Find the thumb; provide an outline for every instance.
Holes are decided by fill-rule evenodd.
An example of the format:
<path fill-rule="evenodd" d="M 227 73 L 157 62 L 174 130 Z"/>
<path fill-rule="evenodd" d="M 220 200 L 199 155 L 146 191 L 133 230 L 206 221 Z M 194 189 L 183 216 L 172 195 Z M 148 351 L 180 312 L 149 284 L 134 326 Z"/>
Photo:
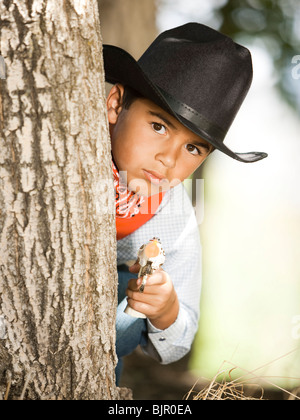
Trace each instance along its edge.
<path fill-rule="evenodd" d="M 129 267 L 129 271 L 132 273 L 138 273 L 140 269 L 140 265 L 138 261 L 138 259 L 134 264 Z"/>

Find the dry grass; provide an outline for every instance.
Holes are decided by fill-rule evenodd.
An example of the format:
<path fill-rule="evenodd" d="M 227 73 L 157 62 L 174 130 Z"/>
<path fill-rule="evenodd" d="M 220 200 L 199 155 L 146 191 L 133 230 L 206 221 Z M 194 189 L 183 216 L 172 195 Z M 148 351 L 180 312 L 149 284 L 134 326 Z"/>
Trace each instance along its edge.
<path fill-rule="evenodd" d="M 264 389 L 270 387 L 279 391 L 284 395 L 286 400 L 300 400 L 300 387 L 297 388 L 291 391 L 287 390 L 272 382 L 270 377 L 256 375 L 257 371 L 278 360 L 277 358 L 276 360 L 252 371 L 248 371 L 228 361 L 224 361 L 214 378 L 199 392 L 195 392 L 194 389 L 198 381 L 194 385 L 192 389 L 185 395 L 184 399 L 201 400 L 264 400 Z M 300 378 L 286 378 L 295 380 L 300 383 Z M 235 379 L 231 378 L 235 372 Z"/>
<path fill-rule="evenodd" d="M 248 395 L 248 389 L 249 385 L 244 385 L 243 383 L 239 383 L 235 380 L 228 381 L 226 378 L 231 372 L 224 370 L 219 372 L 205 388 L 199 392 L 195 393 L 192 388 L 186 396 L 185 399 L 202 400 L 258 400 L 256 399 L 263 400 L 263 389 L 261 389 L 261 398 L 256 398 L 252 396 Z M 245 388 L 247 388 L 247 393 L 245 393 Z"/>

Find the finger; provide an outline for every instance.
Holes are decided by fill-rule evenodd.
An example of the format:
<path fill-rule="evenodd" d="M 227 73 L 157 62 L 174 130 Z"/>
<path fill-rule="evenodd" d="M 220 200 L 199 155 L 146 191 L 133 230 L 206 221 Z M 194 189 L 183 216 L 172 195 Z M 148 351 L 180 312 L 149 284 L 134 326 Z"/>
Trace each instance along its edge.
<path fill-rule="evenodd" d="M 128 289 L 126 290 L 126 294 L 127 298 L 135 301 L 150 304 L 151 306 L 155 306 L 160 305 L 163 300 L 164 302 L 164 296 L 156 292 L 157 293 L 150 293 L 149 291 L 150 287 L 149 289 L 148 287 L 148 292 L 146 292 L 140 293 L 139 291 L 135 291 Z"/>
<path fill-rule="evenodd" d="M 142 313 L 148 317 L 154 316 L 155 315 L 157 311 L 155 307 L 152 305 L 145 302 L 137 301 L 133 299 L 128 298 L 127 301 L 128 305 L 133 309 L 137 311 Z"/>
<path fill-rule="evenodd" d="M 164 284 L 167 282 L 168 282 L 169 278 L 168 274 L 161 269 L 160 269 L 151 274 L 152 275 L 147 275 L 146 280 L 146 286 L 156 286 Z M 138 278 L 136 282 L 137 287 L 140 287 L 143 281 L 143 279 L 145 276 Z"/>
<path fill-rule="evenodd" d="M 146 280 L 143 293 L 148 293 L 152 294 L 155 293 L 159 293 L 159 288 L 163 285 L 171 282 L 169 276 L 164 270 L 160 269 L 159 269 L 156 271 L 151 275 L 146 275 L 139 278 L 138 279 L 134 278 L 129 280 L 128 285 L 128 289 L 132 290 L 133 291 L 138 291 L 143 283 L 143 279 L 145 278 Z M 157 291 L 156 289 L 157 286 Z"/>
<path fill-rule="evenodd" d="M 137 291 L 141 286 L 143 282 L 143 279 L 145 279 L 145 286 L 148 284 L 152 284 L 152 285 L 162 283 L 156 278 L 154 278 L 154 282 L 152 279 L 150 283 L 149 282 L 150 280 L 154 274 L 150 275 L 145 275 L 141 277 L 137 278 L 133 278 L 128 281 L 128 288 L 134 291 Z"/>
<path fill-rule="evenodd" d="M 138 292 L 140 291 L 136 291 L 128 289 L 126 291 L 127 298 L 135 301 L 142 302 L 147 302 L 145 301 L 149 300 L 149 296 L 147 296 L 143 293 Z"/>
<path fill-rule="evenodd" d="M 139 262 L 136 261 L 134 264 L 129 267 L 129 271 L 132 273 L 138 273 L 140 269 L 140 265 Z"/>
<path fill-rule="evenodd" d="M 139 288 L 141 286 L 137 284 L 139 283 L 137 283 L 139 279 L 135 278 L 133 278 L 128 281 L 128 285 L 127 288 L 133 291 L 137 291 Z"/>
<path fill-rule="evenodd" d="M 140 287 L 132 288 L 134 289 L 127 288 L 125 293 L 129 298 L 129 296 L 134 299 L 137 300 L 145 301 L 147 299 L 153 299 L 153 297 L 162 295 L 161 285 L 159 285 L 149 286 L 145 285 L 144 289 L 141 293 Z"/>

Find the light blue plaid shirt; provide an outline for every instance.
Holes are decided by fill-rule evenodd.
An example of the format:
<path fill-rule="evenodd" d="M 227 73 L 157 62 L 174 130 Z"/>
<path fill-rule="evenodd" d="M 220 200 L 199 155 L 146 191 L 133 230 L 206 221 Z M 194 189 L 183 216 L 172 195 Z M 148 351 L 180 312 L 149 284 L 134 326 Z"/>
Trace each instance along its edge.
<path fill-rule="evenodd" d="M 183 185 L 180 184 L 166 193 L 155 215 L 145 224 L 131 234 L 118 241 L 117 245 L 118 265 L 136 259 L 140 246 L 154 237 L 159 238 L 166 254 L 166 259 L 162 268 L 171 276 L 180 304 L 180 309 L 177 319 L 169 328 L 162 330 L 155 328 L 148 319 L 148 345 L 143 347 L 143 351 L 163 364 L 167 364 L 180 359 L 190 350 L 198 325 L 200 306 L 201 276 L 202 269 L 200 237 L 195 213 L 187 193 Z"/>

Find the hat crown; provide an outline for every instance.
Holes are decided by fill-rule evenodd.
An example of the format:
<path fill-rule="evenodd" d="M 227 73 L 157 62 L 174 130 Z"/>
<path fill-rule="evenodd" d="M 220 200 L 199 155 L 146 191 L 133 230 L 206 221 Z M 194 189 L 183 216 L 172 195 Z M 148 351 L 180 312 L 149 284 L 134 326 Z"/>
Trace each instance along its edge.
<path fill-rule="evenodd" d="M 138 63 L 154 84 L 172 96 L 198 112 L 218 127 L 227 132 L 235 117 L 251 85 L 253 76 L 251 55 L 248 49 L 237 44 L 230 38 L 206 26 L 195 23 L 190 23 L 162 33 L 149 47 L 138 61 Z"/>

